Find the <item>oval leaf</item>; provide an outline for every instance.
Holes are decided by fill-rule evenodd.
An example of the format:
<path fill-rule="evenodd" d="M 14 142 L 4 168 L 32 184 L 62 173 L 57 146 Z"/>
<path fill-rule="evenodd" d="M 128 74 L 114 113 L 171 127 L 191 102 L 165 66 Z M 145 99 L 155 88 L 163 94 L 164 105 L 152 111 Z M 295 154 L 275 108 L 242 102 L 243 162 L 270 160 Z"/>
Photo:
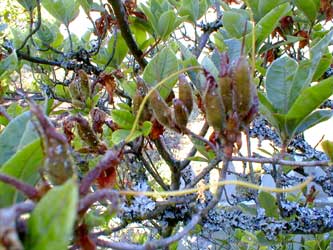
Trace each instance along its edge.
<path fill-rule="evenodd" d="M 179 68 L 178 61 L 174 53 L 170 48 L 166 47 L 160 52 L 156 55 L 153 58 L 148 64 L 145 69 L 143 74 L 143 78 L 147 84 L 151 86 L 155 86 L 159 82 L 165 78 L 176 72 Z M 175 77 L 167 81 L 164 85 L 159 88 L 160 95 L 165 99 L 170 93 L 178 78 L 176 75 Z"/>
<path fill-rule="evenodd" d="M 30 121 L 31 117 L 30 112 L 26 112 L 13 119 L 2 132 L 0 135 L 0 165 L 5 162 L 21 148 L 25 145 L 31 142 L 36 139 L 38 135 L 34 128 L 32 123 Z"/>
<path fill-rule="evenodd" d="M 45 9 L 55 18 L 66 26 L 78 16 L 79 12 L 79 8 L 80 4 L 79 1 L 75 0 L 42 0 L 42 4 Z"/>
<path fill-rule="evenodd" d="M 34 185 L 38 179 L 39 175 L 38 169 L 42 166 L 43 156 L 43 152 L 40 140 L 38 139 L 36 140 L 19 151 L 11 158 L 1 167 L 0 172 L 1 173 L 14 177 L 24 182 L 29 184 Z M 0 182 L 0 207 L 4 207 L 12 205 L 18 201 L 22 200 L 22 198 L 17 190 L 6 184 Z"/>
<path fill-rule="evenodd" d="M 70 238 L 72 237 L 73 228 L 76 217 L 77 204 L 78 200 L 78 190 L 77 185 L 74 180 L 68 180 L 64 185 L 55 187 L 46 194 L 37 205 L 31 215 L 28 221 L 28 235 L 25 246 L 25 249 L 38 250 L 66 250 L 68 246 Z"/>

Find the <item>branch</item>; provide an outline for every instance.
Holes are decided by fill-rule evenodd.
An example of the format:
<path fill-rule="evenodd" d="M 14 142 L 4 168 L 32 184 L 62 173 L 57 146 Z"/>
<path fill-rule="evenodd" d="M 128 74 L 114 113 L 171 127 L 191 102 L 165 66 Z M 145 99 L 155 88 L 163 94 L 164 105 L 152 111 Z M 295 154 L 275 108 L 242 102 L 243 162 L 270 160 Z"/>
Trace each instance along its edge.
<path fill-rule="evenodd" d="M 111 167 L 115 167 L 119 164 L 120 160 L 120 152 L 112 150 L 108 150 L 105 154 L 104 156 L 94 169 L 91 170 L 82 180 L 80 185 L 79 190 L 80 195 L 85 195 L 88 193 L 91 186 L 95 180 L 99 177 L 102 172 L 103 171 Z"/>
<path fill-rule="evenodd" d="M 121 33 L 126 43 L 134 57 L 141 67 L 143 70 L 147 64 L 147 63 L 143 56 L 143 53 L 139 48 L 133 36 L 128 23 L 128 17 L 122 0 L 108 0 L 109 4 L 111 4 L 112 7 L 117 20 L 117 22 L 121 31 Z"/>
<path fill-rule="evenodd" d="M 295 203 L 282 203 L 282 212 L 288 217 L 292 218 L 296 216 L 295 218 L 287 221 L 275 219 L 271 217 L 263 216 L 254 216 L 238 211 L 215 210 L 210 212 L 205 223 L 210 224 L 209 228 L 216 228 L 216 226 L 220 228 L 240 228 L 249 231 L 262 231 L 268 239 L 272 240 L 276 238 L 276 236 L 283 234 L 315 234 L 328 232 L 333 230 L 333 221 L 332 208 L 328 206 L 324 208 L 315 208 L 301 207 Z"/>
<path fill-rule="evenodd" d="M 21 51 L 19 50 L 23 49 L 27 42 L 33 35 L 34 34 L 38 31 L 41 25 L 41 19 L 42 21 L 41 14 L 40 0 L 36 0 L 37 8 L 37 13 L 38 17 L 37 24 L 34 30 L 33 29 L 25 39 L 22 44 L 17 50 L 17 51 Z M 31 16 L 34 15 L 32 14 L 33 10 L 30 11 Z"/>
<path fill-rule="evenodd" d="M 2 106 L 0 106 L 0 115 L 5 117 L 8 121 L 11 121 L 13 118 L 7 113 L 6 109 Z"/>
<path fill-rule="evenodd" d="M 39 194 L 36 188 L 17 179 L 10 176 L 4 175 L 5 174 L 0 174 L 0 181 L 1 181 L 9 185 L 13 186 L 13 187 L 21 192 L 30 199 L 34 199 L 38 197 L 39 195 Z"/>
<path fill-rule="evenodd" d="M 68 70 L 73 70 L 75 71 L 81 69 L 88 73 L 92 72 L 96 75 L 98 75 L 103 71 L 97 67 L 90 64 L 90 65 L 79 63 L 75 61 L 56 61 L 48 60 L 43 58 L 30 56 L 29 54 L 24 53 L 20 51 L 16 51 L 16 53 L 19 59 L 25 60 L 33 63 L 46 65 L 55 66 Z"/>
<path fill-rule="evenodd" d="M 327 160 L 319 161 L 293 161 L 280 159 L 274 158 L 263 158 L 245 157 L 235 156 L 230 160 L 234 161 L 251 162 L 252 162 L 264 164 L 265 163 L 275 164 L 286 165 L 294 167 L 313 167 L 317 166 L 326 167 L 332 167 L 332 163 L 331 162 Z"/>
<path fill-rule="evenodd" d="M 83 215 L 89 208 L 92 204 L 96 202 L 101 200 L 106 199 L 112 202 L 112 205 L 114 209 L 117 207 L 118 197 L 118 192 L 114 191 L 110 189 L 101 189 L 87 195 L 79 201 L 78 210 L 79 214 Z"/>

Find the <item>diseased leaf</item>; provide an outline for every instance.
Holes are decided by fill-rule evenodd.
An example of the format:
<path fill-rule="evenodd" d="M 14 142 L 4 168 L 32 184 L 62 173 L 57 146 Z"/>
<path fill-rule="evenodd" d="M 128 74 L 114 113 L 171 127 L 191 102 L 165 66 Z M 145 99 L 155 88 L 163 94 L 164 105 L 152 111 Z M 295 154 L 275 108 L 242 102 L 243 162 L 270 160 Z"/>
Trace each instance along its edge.
<path fill-rule="evenodd" d="M 266 216 L 273 217 L 277 219 L 279 216 L 278 207 L 277 202 L 275 197 L 269 193 L 265 192 L 261 191 L 258 196 L 258 200 L 260 204 L 261 207 L 265 209 L 265 212 Z"/>
<path fill-rule="evenodd" d="M 149 86 L 155 86 L 159 82 L 165 78 L 176 72 L 179 68 L 178 61 L 174 53 L 170 48 L 167 47 L 154 56 L 152 60 L 148 64 L 145 69 L 143 74 L 143 78 Z M 165 82 L 159 89 L 160 94 L 164 99 L 168 96 L 176 82 L 179 76 L 175 76 L 175 77 Z"/>
<path fill-rule="evenodd" d="M 42 162 L 44 157 L 40 139 L 38 139 L 26 146 L 20 150 L 10 158 L 7 162 L 2 165 L 0 169 L 0 173 L 8 175 L 20 180 L 26 183 L 33 185 L 36 183 L 39 177 L 39 173 L 38 171 L 42 166 Z M 0 208 L 10 206 L 23 199 L 23 196 L 19 195 L 19 191 L 15 189 L 8 185 L 0 182 Z"/>
<path fill-rule="evenodd" d="M 74 223 L 76 218 L 76 214 L 78 199 L 78 188 L 76 183 L 74 180 L 70 179 L 63 185 L 55 187 L 44 196 L 36 206 L 28 221 L 28 233 L 25 245 L 26 249 L 37 250 L 66 250 L 72 236 Z"/>

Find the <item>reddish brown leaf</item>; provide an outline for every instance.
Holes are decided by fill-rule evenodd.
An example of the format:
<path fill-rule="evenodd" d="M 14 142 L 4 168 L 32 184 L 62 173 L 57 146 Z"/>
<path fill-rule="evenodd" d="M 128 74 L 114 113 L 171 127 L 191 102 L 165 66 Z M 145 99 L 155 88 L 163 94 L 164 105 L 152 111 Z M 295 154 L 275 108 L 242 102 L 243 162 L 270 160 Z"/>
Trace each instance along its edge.
<path fill-rule="evenodd" d="M 155 140 L 159 138 L 159 136 L 163 134 L 164 133 L 164 129 L 163 125 L 161 125 L 155 118 L 152 123 L 153 123 L 152 129 L 150 135 L 149 134 L 150 139 Z"/>
<path fill-rule="evenodd" d="M 71 142 L 74 138 L 74 136 L 73 129 L 75 125 L 73 120 L 69 119 L 67 119 L 63 121 L 63 130 L 69 144 L 71 143 Z"/>
<path fill-rule="evenodd" d="M 92 239 L 90 238 L 88 228 L 86 224 L 81 224 L 76 230 L 76 244 L 81 247 L 79 248 L 82 250 L 96 250 L 96 246 Z"/>
<path fill-rule="evenodd" d="M 114 97 L 114 93 L 116 88 L 116 83 L 115 78 L 112 74 L 104 73 L 105 72 L 101 73 L 99 77 L 98 82 L 99 83 L 103 86 L 104 86 L 109 95 L 109 102 L 110 104 L 114 104 L 113 97 Z"/>
<path fill-rule="evenodd" d="M 103 129 L 102 127 L 105 123 L 107 115 L 105 112 L 97 108 L 93 108 L 90 113 L 92 120 L 93 125 L 92 126 L 94 132 L 96 133 L 103 134 Z"/>
<path fill-rule="evenodd" d="M 115 185 L 116 181 L 116 176 L 117 176 L 116 172 L 116 168 L 113 166 L 111 166 L 111 167 L 102 171 L 98 178 L 96 180 L 98 184 L 99 188 L 111 188 Z"/>
<path fill-rule="evenodd" d="M 302 30 L 298 31 L 295 35 L 299 37 L 303 37 L 304 39 L 305 40 L 301 40 L 299 43 L 299 48 L 303 48 L 309 44 L 309 36 L 308 32 L 304 31 L 305 30 Z"/>

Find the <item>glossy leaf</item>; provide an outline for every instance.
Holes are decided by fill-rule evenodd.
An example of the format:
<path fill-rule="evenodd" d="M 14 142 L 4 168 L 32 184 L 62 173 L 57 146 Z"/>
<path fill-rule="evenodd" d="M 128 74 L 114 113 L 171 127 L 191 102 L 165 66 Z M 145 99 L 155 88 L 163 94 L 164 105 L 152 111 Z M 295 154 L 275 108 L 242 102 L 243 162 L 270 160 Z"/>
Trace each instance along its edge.
<path fill-rule="evenodd" d="M 33 142 L 27 145 L 20 150 L 10 158 L 7 162 L 2 165 L 0 169 L 0 173 L 8 175 L 20 180 L 31 185 L 35 185 L 39 177 L 39 170 L 42 166 L 44 156 L 43 151 L 40 140 L 38 139 Z M 17 202 L 22 200 L 23 196 L 15 189 L 8 185 L 0 182 L 0 207 L 4 207 L 9 206 Z"/>
<path fill-rule="evenodd" d="M 159 82 L 165 78 L 176 72 L 179 68 L 178 61 L 174 53 L 170 48 L 166 47 L 162 51 L 155 55 L 151 61 L 148 64 L 145 69 L 143 74 L 143 78 L 149 86 L 155 86 Z M 175 77 L 167 81 L 160 88 L 159 86 L 159 91 L 161 95 L 164 99 L 168 96 L 176 82 L 178 78 L 176 75 Z"/>
<path fill-rule="evenodd" d="M 293 59 L 287 56 L 279 58 L 273 62 L 267 71 L 265 84 L 266 88 L 267 96 L 270 101 L 273 105 L 277 111 L 284 114 L 288 112 L 289 108 L 288 103 L 293 87 L 293 82 L 295 74 L 298 68 L 298 63 Z"/>
<path fill-rule="evenodd" d="M 260 192 L 258 196 L 258 200 L 260 204 L 261 207 L 265 209 L 265 212 L 266 216 L 277 218 L 279 217 L 278 208 L 277 202 L 275 197 L 269 193 L 265 192 Z"/>
<path fill-rule="evenodd" d="M 80 4 L 79 1 L 75 0 L 42 0 L 42 4 L 45 9 L 55 18 L 66 26 L 78 16 L 79 12 L 79 8 Z"/>
<path fill-rule="evenodd" d="M 311 22 L 314 22 L 317 16 L 320 6 L 320 0 L 305 0 L 307 1 L 301 0 L 295 0 L 294 2 L 298 9 L 300 9 Z"/>
<path fill-rule="evenodd" d="M 134 123 L 135 118 L 132 113 L 131 113 L 127 110 L 123 110 L 113 109 L 111 115 L 113 122 L 114 122 L 121 128 L 127 129 L 131 129 Z"/>
<path fill-rule="evenodd" d="M 72 236 L 74 223 L 76 218 L 76 214 L 78 199 L 78 190 L 76 182 L 73 180 L 68 180 L 64 185 L 55 187 L 46 194 L 36 206 L 28 221 L 28 233 L 26 243 L 25 245 L 26 249 L 37 250 L 63 250 L 67 249 L 70 240 Z"/>
<path fill-rule="evenodd" d="M 7 161 L 13 155 L 20 149 L 25 145 L 29 143 L 38 137 L 38 135 L 30 121 L 31 117 L 30 112 L 26 112 L 13 119 L 2 132 L 0 135 L 0 165 Z"/>

